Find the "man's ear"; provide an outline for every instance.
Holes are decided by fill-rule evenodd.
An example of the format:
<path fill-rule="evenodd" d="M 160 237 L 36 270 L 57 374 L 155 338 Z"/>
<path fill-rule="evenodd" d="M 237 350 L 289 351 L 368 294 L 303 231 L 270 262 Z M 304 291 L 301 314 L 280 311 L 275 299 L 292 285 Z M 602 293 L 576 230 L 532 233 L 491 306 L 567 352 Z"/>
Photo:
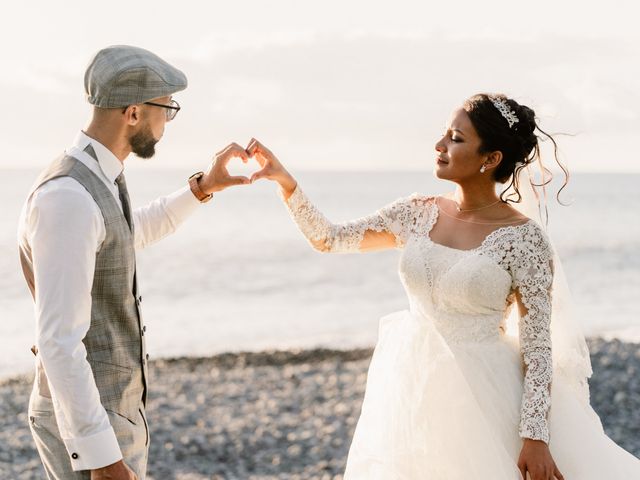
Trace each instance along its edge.
<path fill-rule="evenodd" d="M 140 105 L 129 105 L 123 110 L 123 114 L 125 118 L 125 122 L 130 126 L 134 126 L 138 124 L 140 120 L 141 116 L 141 109 Z"/>

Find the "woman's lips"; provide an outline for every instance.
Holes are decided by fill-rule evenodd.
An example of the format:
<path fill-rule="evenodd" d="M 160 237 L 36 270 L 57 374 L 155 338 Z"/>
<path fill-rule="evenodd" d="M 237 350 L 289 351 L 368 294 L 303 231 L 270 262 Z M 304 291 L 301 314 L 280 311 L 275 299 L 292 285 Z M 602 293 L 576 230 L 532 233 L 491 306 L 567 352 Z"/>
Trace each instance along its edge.
<path fill-rule="evenodd" d="M 440 165 L 444 165 L 448 164 L 448 162 L 441 159 L 442 158 L 437 158 L 437 164 Z"/>

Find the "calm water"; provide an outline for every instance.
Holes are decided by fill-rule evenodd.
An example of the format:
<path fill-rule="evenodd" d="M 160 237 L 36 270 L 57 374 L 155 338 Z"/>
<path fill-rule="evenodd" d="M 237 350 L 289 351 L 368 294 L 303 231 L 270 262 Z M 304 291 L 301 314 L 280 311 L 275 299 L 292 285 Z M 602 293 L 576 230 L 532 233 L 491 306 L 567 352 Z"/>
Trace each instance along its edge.
<path fill-rule="evenodd" d="M 356 255 L 322 255 L 313 251 L 299 234 L 280 201 L 274 185 L 266 182 L 223 192 L 214 201 L 201 207 L 174 235 L 138 254 L 149 350 L 152 356 L 205 355 L 221 351 L 316 346 L 348 347 L 374 344 L 379 317 L 408 305 L 397 275 L 398 251 Z M 563 261 L 585 331 L 589 334 L 609 334 L 640 342 L 640 309 L 636 301 L 640 293 L 640 175 L 575 174 L 565 198 L 574 200 L 571 208 L 560 207 L 551 201 L 551 234 Z M 15 241 L 17 220 L 24 197 L 37 172 L 29 170 L 1 170 L 0 206 L 0 377 L 31 368 L 34 321 L 31 300 L 20 272 Z M 440 193 L 450 190 L 450 184 L 434 180 L 429 172 L 364 173 L 326 172 L 304 172 L 297 175 L 308 196 L 334 221 L 345 220 L 366 214 L 395 199 L 413 192 Z M 128 171 L 128 184 L 135 206 L 180 187 L 190 172 L 142 169 Z"/>

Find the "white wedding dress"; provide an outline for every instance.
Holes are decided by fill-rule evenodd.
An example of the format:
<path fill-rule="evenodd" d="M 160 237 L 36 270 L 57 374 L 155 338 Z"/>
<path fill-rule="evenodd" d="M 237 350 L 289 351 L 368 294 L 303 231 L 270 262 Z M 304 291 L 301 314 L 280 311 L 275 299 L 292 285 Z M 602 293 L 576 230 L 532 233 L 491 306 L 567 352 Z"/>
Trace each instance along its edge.
<path fill-rule="evenodd" d="M 402 249 L 399 271 L 409 299 L 410 309 L 381 318 L 378 340 L 369 369 L 365 397 L 347 461 L 345 480 L 521 480 L 517 464 L 524 437 L 546 441 L 555 461 L 566 480 L 640 480 L 640 461 L 608 438 L 590 402 L 565 382 L 553 382 L 550 322 L 553 253 L 543 230 L 532 219 L 522 225 L 502 227 L 489 234 L 480 246 L 472 250 L 459 250 L 434 243 L 428 236 L 440 213 L 435 198 L 416 195 L 401 199 L 367 217 L 343 224 L 332 224 L 312 205 L 299 187 L 285 203 L 302 233 L 321 251 L 342 253 L 357 252 L 366 230 L 390 232 L 395 236 L 398 248 Z M 527 313 L 519 319 L 516 336 L 507 333 L 506 322 L 518 290 Z"/>

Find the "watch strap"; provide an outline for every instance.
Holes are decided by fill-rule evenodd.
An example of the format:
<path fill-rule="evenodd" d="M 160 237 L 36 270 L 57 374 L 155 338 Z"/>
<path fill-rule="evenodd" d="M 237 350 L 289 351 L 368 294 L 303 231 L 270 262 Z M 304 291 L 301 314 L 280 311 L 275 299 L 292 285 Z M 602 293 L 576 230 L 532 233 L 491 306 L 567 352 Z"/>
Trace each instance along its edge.
<path fill-rule="evenodd" d="M 200 171 L 201 172 L 197 172 L 190 176 L 188 180 L 189 186 L 194 196 L 202 203 L 206 203 L 211 199 L 213 195 L 204 193 L 201 189 L 199 185 L 198 181 L 203 175 L 204 177 L 204 172 Z"/>

